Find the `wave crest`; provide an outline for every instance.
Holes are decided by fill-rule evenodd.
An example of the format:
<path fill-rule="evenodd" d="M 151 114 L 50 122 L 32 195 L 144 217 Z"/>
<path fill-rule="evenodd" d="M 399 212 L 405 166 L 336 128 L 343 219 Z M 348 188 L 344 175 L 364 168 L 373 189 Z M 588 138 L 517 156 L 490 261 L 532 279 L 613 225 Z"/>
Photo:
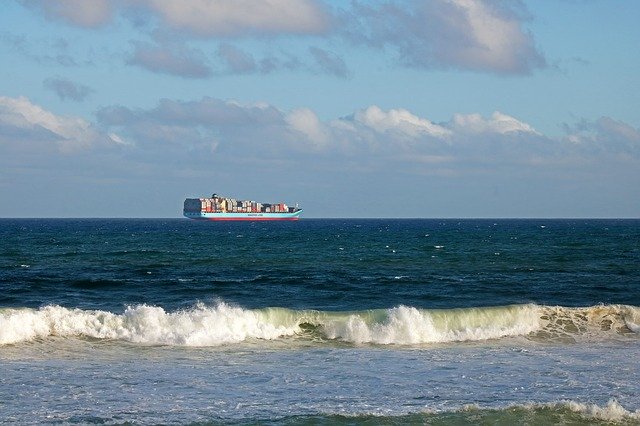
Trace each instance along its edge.
<path fill-rule="evenodd" d="M 71 309 L 58 306 L 47 306 L 38 310 L 28 309 L 8 309 L 0 313 L 0 344 L 14 343 L 52 336 L 70 337 L 68 336 L 123 340 L 136 343 L 195 346 L 207 346 L 238 342 L 251 338 L 271 339 L 294 334 L 298 328 L 275 324 L 256 311 L 247 310 L 221 303 L 212 308 L 199 305 L 194 309 L 169 313 L 160 307 L 141 305 L 129 307 L 120 315 L 104 311 Z"/>
<path fill-rule="evenodd" d="M 584 308 L 550 307 L 541 307 L 541 321 L 543 326 L 536 336 L 544 339 L 577 341 L 586 340 L 608 334 L 622 335 L 632 333 L 640 333 L 640 308 L 626 305 L 598 305 Z"/>
<path fill-rule="evenodd" d="M 321 326 L 329 339 L 338 338 L 355 343 L 398 344 L 412 344 L 494 339 L 507 336 L 525 335 L 539 329 L 538 308 L 534 305 L 523 305 L 491 308 L 477 308 L 442 310 L 421 310 L 411 307 L 401 306 L 383 311 L 372 311 L 347 315 L 335 315 Z"/>
<path fill-rule="evenodd" d="M 245 309 L 220 302 L 213 307 L 200 304 L 189 310 L 166 312 L 162 307 L 143 305 L 129 307 L 121 314 L 97 310 L 70 309 L 58 306 L 48 306 L 38 309 L 0 309 L 0 344 L 10 344 L 56 336 L 120 340 L 145 344 L 199 346 L 213 346 L 255 339 L 272 340 L 290 336 L 308 338 L 310 332 L 323 340 L 339 340 L 356 344 L 407 345 L 485 340 L 513 336 L 523 336 L 536 340 L 569 340 L 574 341 L 640 332 L 640 308 L 626 305 L 608 305 L 580 308 L 538 306 L 534 304 L 476 308 L 428 310 L 405 306 L 384 309 L 348 312 L 332 312 L 309 310 L 294 310 L 283 308 Z"/>
<path fill-rule="evenodd" d="M 607 406 L 599 406 L 595 404 L 585 404 L 572 401 L 565 402 L 562 404 L 572 411 L 578 413 L 587 418 L 601 420 L 609 422 L 619 422 L 633 420 L 635 421 L 640 420 L 640 410 L 630 411 L 626 409 L 615 399 L 608 400 Z"/>

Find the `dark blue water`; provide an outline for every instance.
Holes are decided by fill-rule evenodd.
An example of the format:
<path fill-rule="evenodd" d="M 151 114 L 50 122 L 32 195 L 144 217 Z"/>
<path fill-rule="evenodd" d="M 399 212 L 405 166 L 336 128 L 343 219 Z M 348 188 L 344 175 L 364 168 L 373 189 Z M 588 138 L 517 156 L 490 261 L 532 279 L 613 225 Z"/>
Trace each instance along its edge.
<path fill-rule="evenodd" d="M 588 306 L 601 303 L 640 305 L 640 220 L 303 220 L 292 223 L 211 223 L 182 220 L 18 220 L 0 219 L 0 306 L 35 307 L 50 304 L 87 309 L 121 310 L 128 304 L 146 303 L 175 309 L 218 298 L 250 308 L 277 306 L 299 309 L 348 310 L 386 308 L 402 304 L 425 308 L 485 306 L 530 303 L 570 306 Z"/>

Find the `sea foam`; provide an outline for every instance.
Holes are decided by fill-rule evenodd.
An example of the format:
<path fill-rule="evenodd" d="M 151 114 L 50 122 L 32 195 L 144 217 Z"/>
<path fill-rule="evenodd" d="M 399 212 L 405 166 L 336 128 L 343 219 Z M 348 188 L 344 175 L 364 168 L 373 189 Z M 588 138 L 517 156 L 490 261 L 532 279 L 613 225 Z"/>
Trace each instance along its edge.
<path fill-rule="evenodd" d="M 606 405 L 579 402 L 571 400 L 564 400 L 546 403 L 519 403 L 501 407 L 485 408 L 477 404 L 468 404 L 457 410 L 427 410 L 423 411 L 425 423 L 438 422 L 436 420 L 456 418 L 455 413 L 464 414 L 456 419 L 465 424 L 469 422 L 487 424 L 499 423 L 504 424 L 581 424 L 585 422 L 596 424 L 636 424 L 640 419 L 640 410 L 629 410 L 624 407 L 615 399 L 610 399 Z"/>
<path fill-rule="evenodd" d="M 70 337 L 88 337 L 100 339 L 115 339 L 148 344 L 199 346 L 209 346 L 243 341 L 249 338 L 273 339 L 295 333 L 297 326 L 287 327 L 272 323 L 259 312 L 238 308 L 221 303 L 213 307 L 199 305 L 193 309 L 169 313 L 160 307 L 141 305 L 129 307 L 120 315 L 104 311 L 72 309 L 56 306 L 48 306 L 37 310 L 29 309 L 6 309 L 0 312 L 0 344 L 14 343 L 51 336 Z"/>
<path fill-rule="evenodd" d="M 564 402 L 560 404 L 565 406 L 572 411 L 580 414 L 585 417 L 609 422 L 640 421 L 640 410 L 631 411 L 626 409 L 615 399 L 610 399 L 606 406 L 601 406 L 594 404 L 586 404 L 573 401 Z"/>
<path fill-rule="evenodd" d="M 221 302 L 213 306 L 199 304 L 191 309 L 169 312 L 161 307 L 144 305 L 130 306 L 121 314 L 106 311 L 74 309 L 57 306 L 48 306 L 40 308 L 0 309 L 0 344 L 10 344 L 46 338 L 50 336 L 121 340 L 136 343 L 158 345 L 211 346 L 241 342 L 252 339 L 272 340 L 293 336 L 304 339 L 314 332 L 317 341 L 338 340 L 357 344 L 406 345 L 486 340 L 514 336 L 524 336 L 539 340 L 579 341 L 639 332 L 640 308 L 626 305 L 605 305 L 582 308 L 550 307 L 531 304 L 494 307 L 428 310 L 405 306 L 398 306 L 393 308 L 347 312 L 336 312 L 279 308 L 246 309 Z"/>
<path fill-rule="evenodd" d="M 412 307 L 401 306 L 390 309 L 349 314 L 330 314 L 321 325 L 328 338 L 333 339 L 339 338 L 343 340 L 356 343 L 397 344 L 412 344 L 494 339 L 507 336 L 525 335 L 537 330 L 539 326 L 538 308 L 534 305 L 523 305 L 493 308 L 476 308 L 441 310 L 423 310 Z"/>

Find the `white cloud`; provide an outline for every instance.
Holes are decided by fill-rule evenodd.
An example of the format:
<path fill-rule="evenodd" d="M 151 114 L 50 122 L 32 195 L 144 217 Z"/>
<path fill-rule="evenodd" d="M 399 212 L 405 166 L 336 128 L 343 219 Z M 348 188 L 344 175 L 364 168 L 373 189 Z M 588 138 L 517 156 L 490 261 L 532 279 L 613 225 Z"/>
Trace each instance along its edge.
<path fill-rule="evenodd" d="M 452 128 L 459 132 L 466 133 L 490 133 L 505 134 L 513 132 L 518 132 L 535 134 L 540 135 L 532 126 L 506 114 L 497 111 L 492 114 L 491 119 L 485 119 L 479 114 L 455 114 L 451 124 Z"/>
<path fill-rule="evenodd" d="M 640 157 L 640 129 L 635 128 L 624 122 L 607 117 L 601 117 L 594 121 L 583 120 L 574 126 L 564 126 L 567 133 L 565 140 L 574 148 L 579 149 L 581 153 L 589 153 L 592 155 L 616 155 L 626 159 Z"/>
<path fill-rule="evenodd" d="M 105 108 L 97 112 L 98 118 L 102 126 L 116 132 L 142 150 L 153 150 L 157 156 L 167 156 L 173 158 L 189 158 L 197 153 L 199 159 L 211 158 L 212 143 L 216 145 L 215 155 L 231 155 L 244 154 L 248 157 L 275 156 L 274 151 L 282 152 L 289 149 L 292 134 L 285 121 L 283 113 L 272 106 L 262 103 L 244 105 L 237 102 L 206 97 L 200 100 L 184 102 L 166 99 L 161 100 L 157 107 L 149 109 L 131 109 L 120 106 Z"/>
<path fill-rule="evenodd" d="M 102 140 L 103 136 L 88 122 L 78 117 L 67 117 L 57 115 L 33 103 L 25 97 L 12 98 L 8 97 L 0 97 L 0 142 L 11 143 L 32 143 L 53 142 L 61 152 L 69 153 L 89 148 Z"/>
<path fill-rule="evenodd" d="M 130 145 L 130 143 L 124 140 L 118 135 L 114 133 L 109 133 L 108 136 L 113 142 L 119 145 Z"/>
<path fill-rule="evenodd" d="M 155 0 L 139 0 L 140 3 L 144 3 L 150 10 L 158 14 L 168 26 L 186 31 L 201 36 L 234 36 L 252 34 L 278 34 L 282 33 L 293 34 L 314 34 L 324 32 L 328 25 L 328 17 L 319 3 L 312 0 L 201 0 L 177 1 Z"/>
<path fill-rule="evenodd" d="M 445 57 L 450 54 L 453 63 L 466 64 L 474 68 L 515 72 L 528 68 L 530 64 L 522 61 L 528 57 L 537 61 L 531 37 L 522 28 L 522 23 L 515 14 L 500 9 L 499 4 L 473 0 L 448 0 L 462 11 L 462 15 L 466 17 L 466 35 L 471 42 L 460 44 L 449 52 L 439 52 Z"/>
<path fill-rule="evenodd" d="M 455 68 L 504 74 L 525 74 L 545 65 L 544 57 L 536 48 L 532 35 L 523 28 L 526 18 L 525 8 L 520 1 L 498 2 L 483 0 L 436 0 L 428 1 L 410 0 L 406 2 L 392 1 L 384 2 L 376 6 L 358 2 L 346 19 L 344 32 L 354 42 L 367 44 L 372 47 L 381 48 L 387 46 L 395 48 L 406 65 L 418 68 Z"/>
<path fill-rule="evenodd" d="M 507 114 L 495 112 L 487 118 L 479 114 L 456 114 L 450 121 L 438 124 L 405 109 L 385 109 L 372 105 L 345 117 L 326 120 L 321 118 L 311 109 L 299 108 L 286 112 L 266 103 L 244 104 L 212 98 L 186 102 L 164 99 L 154 108 L 142 110 L 114 107 L 101 110 L 98 115 L 102 126 L 120 135 L 143 152 L 153 151 L 157 156 L 175 159 L 202 161 L 224 158 L 228 161 L 287 161 L 304 163 L 322 158 L 337 168 L 343 162 L 366 165 L 373 169 L 382 168 L 391 163 L 438 168 L 446 163 L 447 171 L 489 170 L 496 166 L 541 167 L 566 167 L 570 164 L 591 164 L 607 154 L 613 162 L 617 158 L 640 159 L 640 131 L 623 123 L 604 118 L 580 127 L 564 139 L 554 139 L 541 134 L 532 125 Z M 579 138 L 583 143 L 578 146 L 569 142 L 571 137 Z M 216 148 L 212 153 L 212 142 Z"/>
<path fill-rule="evenodd" d="M 320 121 L 317 115 L 311 110 L 307 108 L 300 108 L 302 109 L 297 109 L 288 114 L 285 119 L 289 127 L 303 134 L 311 144 L 313 146 L 317 148 L 325 147 L 330 141 L 330 129 Z"/>
<path fill-rule="evenodd" d="M 282 34 L 317 34 L 327 31 L 329 24 L 329 16 L 319 2 L 312 0 L 186 0 L 179 1 L 158 0 L 22 0 L 26 5 L 42 10 L 47 18 L 62 20 L 73 25 L 85 27 L 99 27 L 112 21 L 116 9 L 120 10 L 135 9 L 139 12 L 144 9 L 154 16 L 158 17 L 166 27 L 203 37 L 236 36 L 259 34 L 275 35 Z"/>
<path fill-rule="evenodd" d="M 187 31 L 198 36 L 238 36 L 254 34 L 326 34 L 331 28 L 332 17 L 323 2 L 316 0 L 188 0 L 181 1 L 149 0 L 20 0 L 23 4 L 42 11 L 48 18 L 65 20 L 69 24 L 87 27 L 97 27 L 112 21 L 116 11 L 123 11 L 130 8 L 143 9 L 160 18 L 168 27 Z M 507 69 L 517 66 L 513 62 L 517 56 L 532 48 L 530 36 L 522 28 L 523 14 L 518 12 L 525 8 L 519 0 L 508 3 L 489 2 L 485 0 L 435 0 L 430 2 L 412 1 L 405 3 L 396 0 L 383 3 L 379 8 L 356 5 L 356 10 L 350 18 L 370 20 L 366 29 L 373 32 L 372 36 L 381 35 L 387 30 L 400 30 L 404 32 L 398 38 L 409 35 L 428 41 L 439 55 L 450 55 L 460 61 L 474 63 L 479 66 L 495 67 Z M 433 38 L 433 31 L 445 36 L 441 41 Z"/>
<path fill-rule="evenodd" d="M 300 108 L 286 112 L 266 103 L 246 104 L 212 98 L 204 98 L 198 101 L 184 102 L 164 99 L 157 107 L 146 110 L 134 110 L 122 107 L 105 108 L 98 113 L 101 124 L 142 148 L 169 149 L 177 156 L 182 148 L 185 154 L 196 152 L 205 157 L 211 154 L 211 141 L 216 141 L 216 156 L 228 155 L 241 158 L 272 158 L 291 159 L 297 156 L 313 156 L 321 153 L 327 158 L 373 161 L 406 161 L 410 158 L 422 160 L 413 163 L 434 164 L 441 162 L 473 162 L 479 164 L 509 163 L 530 164 L 545 157 L 559 155 L 558 148 L 530 125 L 511 116 L 498 112 L 487 118 L 478 114 L 456 115 L 448 123 L 438 124 L 404 109 L 385 110 L 373 105 L 342 118 L 322 121 L 312 109 Z"/>
<path fill-rule="evenodd" d="M 501 1 L 481 0 L 391 0 L 375 2 L 353 2 L 346 6 L 330 8 L 323 0 L 186 0 L 180 1 L 156 0 L 22 0 L 25 4 L 43 12 L 47 18 L 62 20 L 73 25 L 94 28 L 113 22 L 115 16 L 136 17 L 155 26 L 152 36 L 157 40 L 185 41 L 185 37 L 212 38 L 226 41 L 232 38 L 253 37 L 270 39 L 279 36 L 317 36 L 326 39 L 337 36 L 378 49 L 388 48 L 398 54 L 401 65 L 425 69 L 453 68 L 502 74 L 525 74 L 546 66 L 544 57 L 537 47 L 533 35 L 524 27 L 529 16 L 522 0 Z M 285 69 L 295 67 L 295 63 L 282 63 L 270 54 L 260 61 L 255 51 L 251 54 L 223 45 L 219 54 L 232 71 L 264 73 L 276 68 Z M 324 48 L 313 46 L 309 48 L 314 69 L 341 77 L 349 76 L 348 65 L 341 56 Z M 189 54 L 184 56 L 164 48 L 146 52 L 155 58 L 139 58 L 135 63 L 153 62 L 149 68 L 184 76 L 184 71 L 175 72 L 176 59 L 185 60 L 193 70 L 194 58 Z M 209 74 L 200 67 L 197 75 Z"/>
<path fill-rule="evenodd" d="M 441 138 L 449 136 L 451 131 L 428 120 L 417 116 L 404 109 L 392 109 L 388 111 L 384 111 L 376 106 L 371 106 L 366 109 L 356 112 L 354 116 L 354 120 L 380 133 L 392 131 L 397 131 L 412 137 L 416 137 L 422 135 L 426 135 Z"/>

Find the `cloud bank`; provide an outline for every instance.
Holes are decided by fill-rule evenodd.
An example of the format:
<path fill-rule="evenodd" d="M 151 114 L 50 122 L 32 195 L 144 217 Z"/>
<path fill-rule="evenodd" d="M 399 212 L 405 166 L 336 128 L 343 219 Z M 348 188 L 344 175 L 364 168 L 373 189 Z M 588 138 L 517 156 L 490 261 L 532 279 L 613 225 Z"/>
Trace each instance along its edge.
<path fill-rule="evenodd" d="M 565 125 L 565 135 L 558 138 L 546 136 L 527 123 L 507 114 L 495 111 L 489 118 L 476 113 L 454 115 L 449 121 L 437 123 L 404 109 L 383 109 L 374 105 L 356 111 L 345 117 L 323 120 L 310 108 L 302 108 L 286 111 L 265 103 L 248 104 L 208 97 L 193 101 L 163 99 L 152 109 L 135 109 L 122 106 L 105 107 L 97 111 L 97 121 L 93 123 L 78 117 L 57 115 L 23 97 L 0 97 L 0 142 L 5 146 L 40 147 L 54 147 L 61 153 L 69 154 L 97 147 L 114 147 L 127 145 L 141 153 L 154 152 L 159 161 L 167 161 L 178 155 L 185 159 L 208 164 L 212 161 L 236 161 L 244 159 L 290 161 L 360 162 L 375 168 L 386 168 L 390 161 L 400 164 L 438 163 L 463 175 L 469 164 L 489 171 L 497 165 L 525 166 L 534 168 L 546 165 L 591 164 L 603 161 L 640 162 L 640 130 L 626 123 L 607 117 L 581 121 L 574 125 Z"/>
<path fill-rule="evenodd" d="M 640 160 L 640 133 L 633 127 L 607 117 L 581 123 L 574 128 L 567 127 L 565 136 L 558 138 L 549 137 L 539 132 L 530 124 L 502 112 L 495 112 L 488 118 L 476 113 L 455 115 L 447 122 L 437 123 L 404 109 L 385 110 L 373 105 L 341 118 L 322 121 L 312 109 L 300 108 L 287 112 L 267 104 L 245 104 L 207 97 L 196 101 L 162 100 L 155 108 L 142 110 L 117 106 L 101 109 L 97 115 L 101 126 L 147 148 L 168 146 L 198 158 L 221 159 L 276 159 L 284 161 L 355 161 L 382 169 L 391 162 L 410 164 L 436 163 L 464 175 L 466 166 L 473 164 L 475 168 L 490 170 L 497 165 L 537 167 L 545 165 L 601 161 L 604 155 L 612 160 L 622 155 L 633 161 Z"/>

